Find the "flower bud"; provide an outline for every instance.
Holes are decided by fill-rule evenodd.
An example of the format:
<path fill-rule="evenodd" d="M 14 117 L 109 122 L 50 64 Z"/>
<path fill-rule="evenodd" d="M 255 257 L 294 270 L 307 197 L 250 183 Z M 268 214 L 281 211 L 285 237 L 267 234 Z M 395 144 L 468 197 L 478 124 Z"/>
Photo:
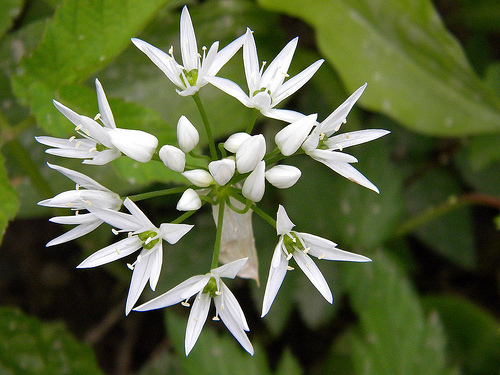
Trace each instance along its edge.
<path fill-rule="evenodd" d="M 179 172 L 183 172 L 185 167 L 186 157 L 183 151 L 176 147 L 171 145 L 163 145 L 159 152 L 159 156 L 162 161 L 166 167 L 174 171 Z"/>
<path fill-rule="evenodd" d="M 236 150 L 236 163 L 237 169 L 239 173 L 246 173 L 254 170 L 257 165 L 263 158 L 266 152 L 266 148 L 265 139 L 263 135 L 259 134 L 259 135 L 252 136 L 242 143 L 240 147 Z"/>
<path fill-rule="evenodd" d="M 183 152 L 188 153 L 193 150 L 194 147 L 198 144 L 199 140 L 199 134 L 197 130 L 194 126 L 185 116 L 181 116 L 178 121 L 177 128 L 177 137 L 178 143 L 180 148 Z"/>
<path fill-rule="evenodd" d="M 185 191 L 182 195 L 176 207 L 177 210 L 182 211 L 190 211 L 197 210 L 201 207 L 202 203 L 201 200 L 198 195 L 194 190 L 190 188 Z"/>
<path fill-rule="evenodd" d="M 239 132 L 241 133 L 237 133 L 233 134 L 228 138 L 224 144 L 224 148 L 230 152 L 235 153 L 242 143 L 251 137 L 251 135 L 247 133 L 243 132 Z"/>
<path fill-rule="evenodd" d="M 278 188 L 283 189 L 288 188 L 294 185 L 301 176 L 301 170 L 293 166 L 283 165 L 277 165 L 266 171 L 265 176 L 268 182 L 274 186 Z"/>
<path fill-rule="evenodd" d="M 195 169 L 197 170 L 191 170 L 183 172 L 182 175 L 187 178 L 190 182 L 196 186 L 201 187 L 207 187 L 214 182 L 214 181 L 210 173 L 204 170 L 200 169 Z"/>
<path fill-rule="evenodd" d="M 265 161 L 260 161 L 260 162 L 253 171 L 246 179 L 243 185 L 242 190 L 242 195 L 254 202 L 259 202 L 262 198 L 264 194 L 265 188 Z"/>
<path fill-rule="evenodd" d="M 235 161 L 229 158 L 225 158 L 220 160 L 211 162 L 208 166 L 210 172 L 214 179 L 218 184 L 222 186 L 226 184 L 233 176 L 235 172 Z"/>
<path fill-rule="evenodd" d="M 144 163 L 150 161 L 155 150 L 158 145 L 158 139 L 154 136 L 148 133 L 139 130 L 123 129 L 117 128 L 115 129 L 110 129 L 108 133 L 111 143 L 124 154 L 133 159 Z"/>
<path fill-rule="evenodd" d="M 310 132 L 315 123 L 317 117 L 317 113 L 312 115 L 306 116 L 294 122 L 287 126 L 277 133 L 275 137 L 275 141 L 282 154 L 286 156 L 290 156 L 298 150 Z"/>

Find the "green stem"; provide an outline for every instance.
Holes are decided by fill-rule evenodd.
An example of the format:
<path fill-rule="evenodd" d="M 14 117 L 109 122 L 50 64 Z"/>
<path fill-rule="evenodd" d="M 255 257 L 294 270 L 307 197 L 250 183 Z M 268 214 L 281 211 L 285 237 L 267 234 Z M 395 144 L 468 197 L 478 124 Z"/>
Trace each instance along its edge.
<path fill-rule="evenodd" d="M 188 211 L 184 213 L 184 214 L 180 216 L 176 219 L 171 222 L 173 224 L 177 224 L 181 223 L 188 218 L 194 214 L 198 210 L 194 210 L 192 211 Z"/>
<path fill-rule="evenodd" d="M 217 268 L 218 266 L 221 241 L 222 233 L 223 219 L 224 215 L 225 201 L 221 199 L 219 206 L 218 218 L 217 220 L 216 237 L 214 247 L 213 256 L 211 265 L 211 269 Z"/>
<path fill-rule="evenodd" d="M 217 160 L 217 154 L 215 144 L 210 125 L 206 112 L 199 96 L 197 92 L 192 96 L 197 106 L 201 116 L 205 129 L 208 140 L 209 147 L 212 160 Z"/>
<path fill-rule="evenodd" d="M 194 186 L 195 185 L 190 185 L 188 186 L 184 186 L 166 189 L 155 191 L 137 194 L 135 195 L 129 196 L 130 199 L 135 202 L 160 196 L 170 195 L 175 194 L 182 193 L 189 188 L 193 188 Z"/>
<path fill-rule="evenodd" d="M 254 108 L 252 112 L 252 114 L 249 125 L 247 126 L 246 133 L 251 134 L 255 125 L 257 117 L 260 111 Z"/>
<path fill-rule="evenodd" d="M 255 204 L 253 204 L 251 208 L 256 213 L 263 219 L 276 229 L 276 222 L 273 218 L 263 211 Z"/>

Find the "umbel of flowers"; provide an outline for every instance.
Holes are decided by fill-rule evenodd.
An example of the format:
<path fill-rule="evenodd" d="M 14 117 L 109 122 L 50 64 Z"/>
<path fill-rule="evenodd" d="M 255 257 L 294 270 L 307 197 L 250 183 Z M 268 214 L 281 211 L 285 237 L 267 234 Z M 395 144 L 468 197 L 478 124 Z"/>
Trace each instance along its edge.
<path fill-rule="evenodd" d="M 73 229 L 49 242 L 50 246 L 73 240 L 106 223 L 119 238 L 116 242 L 95 252 L 81 263 L 77 268 L 91 268 L 137 254 L 134 262 L 125 264 L 133 271 L 124 313 L 162 308 L 179 303 L 191 307 L 186 330 L 185 349 L 187 355 L 196 343 L 208 315 L 212 299 L 215 306 L 214 320 L 221 320 L 247 352 L 255 353 L 246 333 L 249 329 L 243 310 L 223 279 L 236 277 L 257 278 L 257 257 L 251 229 L 251 216 L 253 211 L 277 230 L 278 241 L 272 257 L 263 301 L 262 317 L 268 312 L 293 261 L 329 303 L 333 301 L 329 286 L 312 259 L 362 262 L 371 261 L 364 256 L 338 249 L 334 242 L 311 234 L 293 231 L 294 225 L 282 205 L 278 205 L 276 219 L 257 205 L 265 193 L 266 182 L 280 189 L 290 188 L 300 179 L 301 172 L 297 167 L 285 164 L 283 160 L 292 155 L 306 155 L 324 164 L 342 176 L 378 193 L 377 187 L 351 165 L 358 159 L 343 152 L 347 147 L 370 141 L 387 134 L 386 130 L 363 130 L 340 134 L 335 134 L 345 122 L 349 112 L 366 87 L 362 86 L 324 120 L 320 121 L 315 114 L 305 114 L 276 107 L 307 83 L 324 62 L 319 60 L 292 78 L 287 74 L 298 42 L 297 38 L 290 41 L 268 65 L 260 64 L 252 31 L 248 28 L 246 33 L 222 49 L 215 41 L 208 50 L 204 47 L 200 53 L 188 9 L 184 6 L 180 20 L 180 48 L 182 63 L 177 61 L 171 48 L 167 53 L 139 39 L 131 40 L 167 77 L 174 84 L 179 95 L 193 98 L 199 110 L 208 144 L 209 155 L 203 155 L 199 149 L 199 130 L 186 116 L 181 116 L 177 125 L 177 144 L 159 146 L 155 136 L 140 130 L 123 129 L 117 126 L 100 81 L 95 80 L 99 113 L 93 118 L 78 114 L 57 101 L 53 104 L 75 127 L 76 135 L 66 139 L 43 136 L 36 137 L 37 141 L 49 147 L 45 152 L 61 157 L 83 159 L 83 163 L 99 166 L 125 156 L 142 163 L 159 162 L 185 177 L 186 183 L 179 187 L 123 198 L 82 173 L 52 164 L 48 166 L 74 181 L 77 187 L 38 203 L 44 206 L 70 209 L 75 214 L 49 219 L 55 223 L 77 225 Z M 164 241 L 172 246 L 195 227 L 184 222 L 204 205 L 212 205 L 216 233 L 212 261 L 204 275 L 195 275 L 150 301 L 135 307 L 147 282 L 154 291 L 162 270 Z M 245 131 L 231 134 L 223 144 L 216 145 L 212 135 L 211 126 L 198 92 L 209 83 L 255 111 L 254 123 L 258 113 L 283 122 L 283 126 L 272 141 L 253 131 L 253 122 Z M 154 225 L 135 203 L 149 197 L 177 193 L 179 217 L 171 222 Z M 216 76 L 220 70 L 241 48 L 243 52 L 243 69 L 248 87 L 244 89 L 228 79 Z M 187 154 L 200 161 L 197 166 L 189 165 Z M 242 236 L 234 241 L 234 233 Z M 120 211 L 122 204 L 128 212 Z"/>

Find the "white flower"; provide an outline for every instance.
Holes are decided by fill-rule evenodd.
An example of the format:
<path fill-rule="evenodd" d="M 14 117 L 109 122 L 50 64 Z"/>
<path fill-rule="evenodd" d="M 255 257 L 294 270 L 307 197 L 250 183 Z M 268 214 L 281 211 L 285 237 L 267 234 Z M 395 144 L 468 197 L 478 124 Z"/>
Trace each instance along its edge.
<path fill-rule="evenodd" d="M 243 47 L 243 55 L 245 71 L 249 94 L 248 95 L 235 83 L 227 79 L 216 77 L 206 78 L 209 82 L 223 91 L 234 97 L 247 107 L 258 109 L 264 116 L 290 122 L 297 120 L 304 115 L 291 110 L 275 109 L 278 104 L 301 88 L 315 73 L 319 68 L 324 60 L 318 60 L 300 73 L 284 82 L 288 75 L 288 70 L 298 41 L 298 37 L 289 42 L 264 71 L 264 64 L 260 67 L 254 38 L 251 30 L 247 29 L 245 40 Z"/>
<path fill-rule="evenodd" d="M 93 205 L 114 210 L 119 210 L 121 206 L 122 201 L 118 194 L 111 191 L 86 175 L 66 168 L 48 163 L 49 167 L 61 173 L 72 180 L 77 184 L 75 190 L 66 191 L 55 196 L 55 197 L 38 202 L 40 206 L 63 208 L 70 208 L 77 213 L 72 216 L 60 216 L 51 218 L 49 221 L 60 224 L 78 225 L 76 227 L 50 241 L 46 246 L 52 246 L 73 240 L 91 232 L 100 225 L 103 221 L 91 213 L 86 213 L 82 214 L 77 210 L 84 210 L 89 203 Z"/>
<path fill-rule="evenodd" d="M 177 128 L 177 138 L 180 149 L 185 153 L 192 151 L 199 141 L 199 134 L 197 130 L 194 126 L 185 116 L 181 116 L 178 121 Z"/>
<path fill-rule="evenodd" d="M 78 114 L 57 101 L 53 101 L 56 108 L 76 126 L 75 130 L 82 138 L 73 137 L 66 139 L 44 136 L 35 137 L 38 142 L 54 148 L 45 151 L 50 154 L 62 157 L 84 159 L 83 164 L 103 165 L 120 157 L 122 153 L 135 160 L 142 162 L 149 162 L 158 144 L 157 138 L 150 134 L 143 131 L 117 128 L 111 110 L 100 82 L 95 79 L 97 94 L 99 113 L 95 118 L 101 120 L 104 127 L 95 120 Z"/>
<path fill-rule="evenodd" d="M 155 227 L 134 202 L 127 198 L 122 202 L 131 214 L 124 213 L 98 207 L 94 205 L 88 205 L 87 209 L 98 218 L 123 232 L 129 232 L 128 237 L 104 248 L 99 250 L 84 260 L 77 268 L 89 268 L 99 266 L 125 257 L 142 248 L 142 250 L 134 263 L 128 266 L 133 272 L 125 309 L 126 315 L 130 312 L 143 290 L 149 279 L 151 290 L 155 290 L 160 274 L 163 258 L 162 239 L 173 245 L 188 232 L 194 226 L 185 224 L 175 224 L 167 223 L 161 224 L 159 228 Z"/>
<path fill-rule="evenodd" d="M 173 57 L 173 48 L 171 47 L 168 54 L 157 48 L 139 39 L 132 38 L 132 42 L 152 60 L 179 89 L 175 89 L 181 96 L 187 96 L 195 94 L 199 89 L 207 84 L 206 78 L 213 76 L 223 67 L 240 48 L 244 40 L 244 36 L 239 37 L 234 41 L 218 52 L 219 42 L 214 42 L 207 53 L 205 46 L 203 49 L 203 57 L 199 54 L 193 26 L 187 7 L 185 5 L 181 13 L 180 28 L 180 39 L 181 53 L 183 65 L 178 64 Z"/>
<path fill-rule="evenodd" d="M 246 140 L 237 148 L 236 155 L 236 167 L 239 173 L 243 174 L 254 170 L 255 168 L 265 155 L 266 151 L 266 145 L 264 136 L 262 134 L 258 134 L 250 137 Z"/>
<path fill-rule="evenodd" d="M 278 210 L 276 228 L 280 238 L 273 255 L 265 292 L 263 303 L 262 316 L 267 314 L 274 300 L 286 274 L 287 270 L 294 269 L 288 265 L 289 260 L 293 257 L 298 265 L 318 290 L 330 304 L 334 301 L 330 290 L 321 272 L 312 260 L 309 255 L 313 255 L 319 259 L 344 261 L 365 262 L 372 261 L 368 258 L 363 256 L 338 249 L 336 244 L 326 239 L 306 233 L 291 231 L 294 225 L 289 218 L 284 208 L 280 205 Z"/>
<path fill-rule="evenodd" d="M 226 158 L 209 163 L 208 167 L 210 172 L 214 179 L 218 184 L 222 186 L 229 182 L 233 176 L 235 172 L 235 161 L 231 158 Z"/>
<path fill-rule="evenodd" d="M 249 199 L 254 202 L 259 202 L 263 197 L 265 190 L 265 162 L 261 161 L 250 174 L 245 180 L 242 188 L 242 192 L 243 196 Z"/>
<path fill-rule="evenodd" d="M 275 141 L 282 154 L 285 156 L 289 156 L 293 154 L 298 150 L 309 134 L 316 121 L 317 113 L 312 115 L 306 116 L 290 124 L 278 132 L 275 137 Z"/>
<path fill-rule="evenodd" d="M 341 126 L 346 120 L 348 113 L 364 91 L 366 84 L 358 89 L 342 104 L 322 122 L 317 125 L 302 146 L 305 152 L 314 159 L 324 164 L 342 176 L 350 180 L 379 193 L 378 188 L 356 169 L 349 164 L 359 161 L 351 155 L 342 153 L 343 149 L 347 147 L 367 142 L 379 138 L 391 132 L 380 129 L 373 129 L 363 130 L 332 136 Z"/>
<path fill-rule="evenodd" d="M 177 210 L 182 211 L 190 211 L 197 210 L 201 207 L 202 203 L 200 198 L 196 191 L 190 188 L 189 187 L 182 195 L 176 207 Z"/>
<path fill-rule="evenodd" d="M 224 148 L 229 151 L 233 153 L 237 153 L 236 152 L 243 142 L 250 138 L 252 136 L 251 135 L 245 132 L 241 132 L 233 134 L 226 140 L 224 144 Z"/>
<path fill-rule="evenodd" d="M 211 174 L 208 172 L 204 170 L 200 169 L 194 169 L 196 170 L 191 170 L 183 172 L 182 175 L 188 179 L 192 184 L 198 187 L 207 187 L 211 185 L 214 181 Z"/>
<path fill-rule="evenodd" d="M 185 153 L 180 149 L 174 146 L 170 145 L 163 145 L 159 152 L 159 156 L 162 161 L 166 167 L 174 171 L 183 172 L 185 167 L 186 159 Z"/>
<path fill-rule="evenodd" d="M 288 188 L 292 186 L 297 182 L 301 175 L 301 171 L 297 167 L 285 165 L 277 165 L 266 171 L 265 176 L 268 182 L 274 186 L 278 188 L 283 189 Z"/>
<path fill-rule="evenodd" d="M 253 355 L 254 350 L 245 332 L 249 330 L 244 314 L 237 300 L 220 278 L 224 277 L 233 279 L 245 264 L 248 258 L 243 258 L 213 269 L 208 274 L 193 276 L 164 294 L 134 309 L 134 311 L 145 311 L 162 308 L 174 305 L 180 302 L 185 306 L 191 306 L 187 301 L 191 296 L 196 295 L 188 320 L 185 339 L 185 351 L 187 356 L 194 346 L 207 319 L 211 299 L 213 299 L 216 309 L 215 321 L 220 317 L 225 325 L 246 351 Z"/>

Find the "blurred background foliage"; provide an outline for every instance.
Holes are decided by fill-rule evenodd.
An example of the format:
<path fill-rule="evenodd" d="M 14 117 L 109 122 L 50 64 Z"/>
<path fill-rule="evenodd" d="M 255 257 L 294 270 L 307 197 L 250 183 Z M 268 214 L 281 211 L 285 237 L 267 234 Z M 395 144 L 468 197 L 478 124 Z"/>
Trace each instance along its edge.
<path fill-rule="evenodd" d="M 250 27 L 255 33 L 260 59 L 270 61 L 287 41 L 299 34 L 299 46 L 291 67 L 292 75 L 322 56 L 327 61 L 310 82 L 285 105 L 305 113 L 318 113 L 321 121 L 355 89 L 368 81 L 368 87 L 342 129 L 389 128 L 391 136 L 352 149 L 362 172 L 381 189 L 380 196 L 347 181 L 314 161 L 297 157 L 292 162 L 304 172 L 296 186 L 281 192 L 270 188 L 261 207 L 274 216 L 278 202 L 285 205 L 298 230 L 330 238 L 342 248 L 372 257 L 373 264 L 318 263 L 336 296 L 333 306 L 326 303 L 304 276 L 297 273 L 285 281 L 269 315 L 259 319 L 263 289 L 237 279 L 231 284 L 249 319 L 256 355 L 250 358 L 220 324 L 208 323 L 190 357 L 184 357 L 183 344 L 187 310 L 180 308 L 122 316 L 130 273 L 118 263 L 92 270 L 72 269 L 88 254 L 109 243 L 112 233 L 102 228 L 71 244 L 46 249 L 43 245 L 63 231 L 45 220 L 55 213 L 35 203 L 73 186 L 44 165 L 48 161 L 82 171 L 123 196 L 178 183 L 177 177 L 158 163 L 138 164 L 123 157 L 105 167 L 82 166 L 78 161 L 62 160 L 44 154 L 44 147 L 34 142 L 34 135 L 71 136 L 74 127 L 51 105 L 54 98 L 80 113 L 92 116 L 97 110 L 93 79 L 102 81 L 119 127 L 143 129 L 156 135 L 162 144 L 175 140 L 175 125 L 181 113 L 201 124 L 193 102 L 176 94 L 171 83 L 129 40 L 137 36 L 164 50 L 178 49 L 179 13 L 184 2 L 173 0 L 2 0 L 0 4 L 0 236 L 2 240 L 0 268 L 0 372 L 8 374 L 85 374 L 108 373 L 167 374 L 498 374 L 500 367 L 500 29 L 500 2 L 485 0 L 258 0 L 188 1 L 200 46 L 219 40 L 224 46 Z M 191 219 L 199 227 L 176 246 L 166 248 L 164 268 L 157 291 L 163 292 L 192 275 L 205 272 L 211 256 L 214 224 L 207 209 Z M 201 91 L 218 139 L 244 129 L 248 109 L 210 86 Z M 266 281 L 269 261 L 277 239 L 273 230 L 257 217 L 253 219 L 262 281 Z M 141 206 L 157 223 L 172 219 L 177 197 L 147 200 Z M 219 74 L 244 84 L 240 52 Z M 283 125 L 260 117 L 259 130 L 272 135 Z"/>

